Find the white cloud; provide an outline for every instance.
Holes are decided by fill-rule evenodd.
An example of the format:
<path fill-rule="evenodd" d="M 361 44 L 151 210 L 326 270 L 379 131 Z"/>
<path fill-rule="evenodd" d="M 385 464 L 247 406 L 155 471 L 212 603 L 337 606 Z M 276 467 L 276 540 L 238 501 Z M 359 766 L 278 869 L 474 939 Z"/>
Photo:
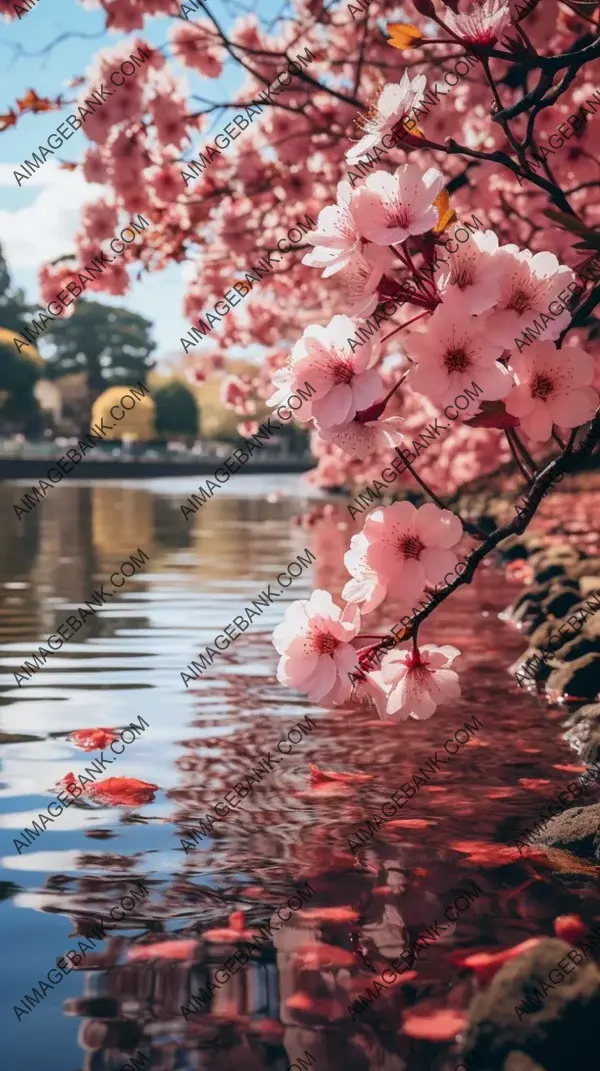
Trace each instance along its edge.
<path fill-rule="evenodd" d="M 8 211 L 0 210 L 0 243 L 11 269 L 38 269 L 44 262 L 74 251 L 73 237 L 80 223 L 80 214 L 82 205 L 98 198 L 103 191 L 101 186 L 87 183 L 83 175 L 79 170 L 72 172 L 60 170 L 56 164 L 50 161 L 29 179 L 27 185 L 38 188 L 39 192 L 34 201 L 16 210 Z M 0 164 L 0 186 L 14 185 L 13 171 L 20 165 Z"/>

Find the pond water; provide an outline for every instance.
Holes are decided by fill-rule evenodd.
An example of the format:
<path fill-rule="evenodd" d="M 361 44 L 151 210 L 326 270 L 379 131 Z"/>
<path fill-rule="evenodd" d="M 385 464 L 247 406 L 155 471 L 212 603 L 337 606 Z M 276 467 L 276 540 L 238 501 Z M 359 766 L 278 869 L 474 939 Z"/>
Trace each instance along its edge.
<path fill-rule="evenodd" d="M 2 1067 L 10 1071 L 115 1071 L 131 1064 L 156 1070 L 315 1067 L 320 1071 L 453 1069 L 452 1051 L 401 1035 L 396 1026 L 411 1005 L 467 1007 L 473 978 L 457 964 L 457 950 L 496 949 L 551 929 L 553 917 L 575 906 L 574 891 L 518 864 L 507 867 L 471 862 L 468 841 L 505 843 L 579 770 L 556 725 L 559 714 L 516 686 L 506 669 L 527 644 L 497 616 L 519 592 L 498 569 L 488 568 L 438 609 L 419 639 L 454 644 L 462 650 L 462 699 L 425 722 L 380 723 L 372 711 L 323 710 L 277 684 L 271 633 L 289 603 L 320 585 L 338 596 L 346 578 L 342 555 L 350 536 L 344 504 L 307 527 L 293 522 L 315 496 L 297 476 L 239 476 L 186 522 L 178 506 L 195 490 L 194 480 L 63 485 L 19 523 L 11 508 L 26 489 L 1 485 L 0 604 L 2 755 L 1 809 Z M 92 764 L 101 752 L 77 749 L 66 737 L 75 730 L 140 724 L 144 726 L 100 777 L 133 777 L 158 787 L 147 796 L 92 797 L 69 806 L 18 851 L 14 843 L 55 797 L 59 780 Z M 418 963 L 416 981 L 383 996 L 367 1015 L 351 1018 L 347 1006 L 379 970 L 475 882 L 479 891 L 454 924 L 448 924 Z M 181 1011 L 238 947 L 233 941 L 201 939 L 208 929 L 228 927 L 230 913 L 244 911 L 246 927 L 255 929 L 291 898 L 289 918 L 233 978 L 215 987 L 210 1005 L 185 1018 Z M 374 810 L 474 718 L 478 727 L 405 806 L 399 824 L 382 828 L 355 860 L 347 842 Z M 71 638 L 18 686 L 17 669 L 140 548 L 149 558 Z M 241 635 L 186 687 L 180 672 L 270 584 L 278 593 Z M 232 810 L 184 852 L 182 839 L 215 805 L 261 763 L 264 772 Z M 141 958 L 140 949 L 166 939 L 194 939 L 183 958 Z M 323 770 L 369 774 L 365 782 L 312 784 L 310 762 Z M 316 560 L 283 591 L 276 578 L 308 548 Z M 89 949 L 72 972 L 47 974 L 81 940 Z M 126 898 L 104 941 L 84 940 Z M 42 980 L 46 987 L 25 1015 L 23 1000 Z M 128 895 L 139 880 L 145 891 L 130 908 Z M 289 741 L 269 766 L 279 740 Z M 294 907 L 296 889 L 309 898 Z"/>

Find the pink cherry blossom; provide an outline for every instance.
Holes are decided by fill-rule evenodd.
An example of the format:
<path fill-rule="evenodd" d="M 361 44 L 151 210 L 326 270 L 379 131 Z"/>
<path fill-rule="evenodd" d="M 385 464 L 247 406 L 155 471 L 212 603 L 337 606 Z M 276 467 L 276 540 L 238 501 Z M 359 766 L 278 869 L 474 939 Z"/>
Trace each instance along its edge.
<path fill-rule="evenodd" d="M 410 235 L 420 235 L 430 230 L 438 223 L 439 213 L 433 202 L 445 184 L 445 177 L 438 169 L 433 167 L 424 172 L 417 164 L 407 163 L 399 166 L 393 175 L 379 170 L 368 176 L 364 184 L 354 191 L 353 216 L 361 235 L 378 244 L 384 245 L 401 243 Z"/>
<path fill-rule="evenodd" d="M 416 649 L 411 646 L 395 648 L 384 656 L 381 667 L 381 678 L 389 690 L 387 714 L 404 721 L 409 717 L 420 720 L 426 720 L 434 714 L 438 706 L 459 698 L 461 691 L 458 674 L 450 668 L 454 659 L 462 652 L 450 645 L 438 647 L 433 644 L 426 644 Z"/>
<path fill-rule="evenodd" d="M 368 545 L 364 555 L 365 562 L 377 575 L 389 594 L 411 604 L 423 593 L 426 584 L 435 585 L 442 582 L 443 578 L 454 570 L 458 559 L 451 549 L 461 539 L 462 527 L 460 519 L 449 510 L 442 510 L 432 503 L 427 503 L 417 509 L 411 502 L 403 501 L 372 511 L 366 519 L 363 529 Z"/>
<path fill-rule="evenodd" d="M 377 289 L 384 273 L 396 265 L 397 261 L 391 249 L 362 241 L 349 265 L 337 273 L 336 282 L 340 288 L 343 300 L 350 315 L 368 317 L 375 309 L 379 301 Z"/>
<path fill-rule="evenodd" d="M 366 561 L 366 554 L 369 547 L 369 543 L 363 531 L 352 536 L 350 543 L 350 548 L 344 556 L 344 561 L 348 570 L 352 575 L 352 579 L 347 582 L 342 591 L 342 598 L 351 604 L 363 604 L 361 611 L 364 615 L 377 607 L 385 598 L 387 589 L 375 569 L 371 568 Z"/>
<path fill-rule="evenodd" d="M 471 0 L 468 11 L 461 11 L 456 15 L 451 9 L 444 15 L 444 24 L 465 42 L 481 45 L 493 45 L 511 24 L 511 16 L 508 0 Z"/>
<path fill-rule="evenodd" d="M 448 262 L 437 268 L 435 278 L 439 293 L 443 295 L 445 301 L 453 300 L 457 296 L 461 298 L 465 309 L 471 314 L 478 314 L 488 310 L 494 306 L 500 294 L 501 280 L 504 274 L 504 264 L 502 258 L 493 255 L 498 250 L 498 238 L 493 231 L 487 230 L 479 234 L 472 234 L 468 243 L 457 245 L 456 251 L 449 257 Z"/>
<path fill-rule="evenodd" d="M 238 376 L 232 375 L 224 377 L 220 385 L 220 399 L 224 406 L 233 410 L 240 415 L 247 416 L 254 414 L 256 411 L 256 404 L 249 396 L 251 392 L 250 384 L 244 383 Z"/>
<path fill-rule="evenodd" d="M 183 23 L 177 23 L 170 28 L 169 35 L 173 48 L 174 54 L 186 67 L 198 70 L 205 78 L 216 78 L 221 74 L 226 53 L 212 24 L 209 20 L 196 18 L 193 22 Z"/>
<path fill-rule="evenodd" d="M 325 427 L 318 425 L 319 432 L 325 440 L 339 446 L 344 452 L 354 458 L 363 459 L 372 453 L 380 453 L 387 448 L 398 446 L 403 442 L 403 428 L 404 422 L 402 418 L 395 416 L 385 418 L 381 417 L 368 421 L 363 421 L 356 416 L 351 421 L 339 426 Z"/>
<path fill-rule="evenodd" d="M 349 164 L 357 163 L 367 152 L 380 142 L 381 138 L 407 117 L 413 108 L 417 107 L 422 100 L 426 84 L 425 75 L 418 75 L 411 81 L 407 70 L 399 83 L 386 84 L 361 120 L 365 133 L 358 143 L 345 153 Z"/>
<path fill-rule="evenodd" d="M 569 284 L 575 281 L 574 271 L 561 264 L 552 252 L 539 252 L 534 254 L 528 249 L 520 250 L 514 245 L 500 246 L 495 256 L 503 266 L 499 297 L 494 309 L 487 314 L 488 328 L 490 335 L 506 348 L 514 348 L 520 335 L 528 328 L 538 331 L 533 322 L 544 314 L 546 320 L 541 322 L 546 340 L 554 341 L 570 321 L 570 313 L 554 304 L 560 293 L 564 292 Z"/>
<path fill-rule="evenodd" d="M 598 407 L 599 395 L 590 385 L 593 379 L 595 366 L 593 358 L 577 345 L 558 350 L 552 342 L 545 341 L 531 345 L 525 352 L 511 355 L 511 367 L 515 370 L 517 383 L 505 399 L 506 410 L 517 417 L 528 436 L 535 441 L 545 442 L 551 437 L 553 425 L 565 428 L 575 428 L 590 420 Z"/>
<path fill-rule="evenodd" d="M 359 248 L 360 237 L 354 217 L 353 201 L 357 191 L 353 191 L 349 182 L 345 180 L 339 183 L 337 189 L 337 206 L 330 205 L 319 212 L 316 230 L 306 235 L 306 241 L 316 248 L 304 256 L 302 263 L 315 267 L 324 267 L 323 277 L 329 277 L 348 265 Z"/>
<path fill-rule="evenodd" d="M 418 363 L 417 369 L 411 369 L 409 380 L 411 387 L 441 404 L 453 402 L 459 393 L 474 382 L 483 391 L 482 398 L 486 400 L 497 400 L 505 396 L 512 385 L 512 379 L 507 370 L 496 362 L 504 350 L 484 319 L 470 316 L 462 301 L 456 299 L 438 306 L 422 331 L 413 331 L 407 340 L 406 347 L 409 357 Z"/>
<path fill-rule="evenodd" d="M 277 679 L 286 686 L 306 691 L 310 699 L 327 703 L 343 701 L 350 694 L 351 686 L 348 675 L 356 666 L 356 652 L 351 645 L 360 629 L 360 614 L 356 606 L 347 606 L 343 613 L 326 590 L 314 590 L 309 600 L 296 600 L 287 608 L 284 621 L 275 628 L 273 635 L 274 646 L 281 656 L 277 671 Z"/>
<path fill-rule="evenodd" d="M 363 323 L 343 315 L 333 317 L 326 327 L 310 325 L 293 348 L 289 370 L 278 376 L 279 392 L 268 400 L 268 404 L 282 404 L 291 392 L 285 393 L 291 383 L 291 391 L 308 382 L 315 392 L 307 406 L 302 418 L 315 417 L 325 429 L 351 421 L 356 412 L 367 408 L 385 394 L 381 374 L 372 368 L 379 356 L 379 338 L 376 334 L 353 352 L 349 342 Z"/>
<path fill-rule="evenodd" d="M 363 673 L 359 672 L 358 665 L 354 672 L 355 678 L 353 685 L 352 697 L 362 706 L 369 707 L 374 707 L 380 719 L 386 719 L 389 688 L 383 680 L 381 670 L 373 670 Z"/>

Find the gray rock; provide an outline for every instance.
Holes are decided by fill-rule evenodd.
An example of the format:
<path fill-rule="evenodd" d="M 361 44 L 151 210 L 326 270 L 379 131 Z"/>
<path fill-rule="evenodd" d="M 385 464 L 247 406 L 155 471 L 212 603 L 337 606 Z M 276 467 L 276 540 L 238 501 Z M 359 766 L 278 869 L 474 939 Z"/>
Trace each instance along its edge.
<path fill-rule="evenodd" d="M 598 1071 L 597 1022 L 600 1011 L 600 972 L 590 959 L 585 960 L 546 993 L 537 1010 L 518 1016 L 517 1009 L 521 1008 L 533 988 L 540 990 L 542 982 L 548 984 L 550 971 L 554 970 L 570 949 L 568 944 L 555 938 L 545 938 L 539 945 L 507 963 L 499 970 L 485 990 L 475 997 L 469 1010 L 469 1019 L 462 1046 L 462 1060 L 486 1071 Z"/>
<path fill-rule="evenodd" d="M 561 578 L 543 584 L 533 585 L 527 588 L 517 600 L 514 605 L 507 610 L 507 616 L 515 622 L 520 623 L 527 632 L 531 632 L 543 624 L 550 615 L 562 618 L 563 614 L 582 599 L 577 581 Z"/>
<path fill-rule="evenodd" d="M 550 819 L 545 827 L 536 836 L 532 837 L 529 843 L 546 845 L 570 852 L 580 857 L 591 859 L 595 854 L 595 845 L 600 827 L 600 804 L 591 804 L 586 806 L 571 808 Z"/>
<path fill-rule="evenodd" d="M 600 654 L 593 653 L 585 655 L 570 662 L 560 663 L 557 668 L 552 671 L 546 682 L 546 694 L 554 693 L 558 696 L 567 696 L 584 701 L 597 699 L 600 688 Z"/>
<path fill-rule="evenodd" d="M 551 586 L 547 598 L 541 603 L 541 609 L 546 617 L 552 616 L 558 619 L 563 619 L 575 605 L 581 602 L 581 594 L 578 583 L 569 579 L 559 582 L 553 582 Z"/>
<path fill-rule="evenodd" d="M 578 579 L 583 576 L 597 575 L 600 579 L 600 558 L 596 557 L 589 557 L 581 560 L 574 564 L 568 566 L 568 575 L 574 579 Z"/>
<path fill-rule="evenodd" d="M 574 750 L 583 763 L 592 763 L 600 760 L 600 703 L 587 704 L 573 712 L 566 723 L 565 739 Z"/>

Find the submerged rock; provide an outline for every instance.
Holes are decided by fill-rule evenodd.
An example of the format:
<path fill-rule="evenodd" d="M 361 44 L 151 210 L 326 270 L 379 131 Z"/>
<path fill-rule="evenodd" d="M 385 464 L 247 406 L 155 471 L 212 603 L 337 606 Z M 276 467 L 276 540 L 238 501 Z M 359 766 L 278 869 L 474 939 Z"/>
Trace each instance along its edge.
<path fill-rule="evenodd" d="M 592 700 L 597 698 L 600 687 L 600 653 L 590 653 L 569 662 L 562 663 L 550 674 L 546 683 L 546 690 L 548 694 L 553 693 L 557 696 L 567 696 L 583 700 Z"/>
<path fill-rule="evenodd" d="M 507 963 L 496 973 L 489 986 L 472 1001 L 460 1057 L 468 1067 L 481 1067 L 482 1071 L 580 1071 L 598 1071 L 597 1022 L 600 1013 L 600 973 L 591 959 L 584 959 L 555 984 L 549 983 L 550 971 L 564 972 L 557 966 L 571 950 L 571 946 L 557 938 L 548 938 Z M 528 1002 L 534 989 L 544 998 L 536 1004 L 535 1010 L 523 1012 L 523 1004 Z M 544 982 L 548 991 L 541 990 Z"/>
<path fill-rule="evenodd" d="M 581 593 L 577 581 L 563 578 L 542 584 L 533 585 L 526 589 L 513 605 L 506 612 L 506 616 L 515 622 L 520 623 L 525 631 L 532 632 L 546 621 L 549 616 L 562 617 L 570 608 L 581 600 Z"/>
<path fill-rule="evenodd" d="M 568 572 L 571 577 L 577 579 L 586 576 L 595 576 L 600 579 L 600 557 L 589 557 L 583 559 L 572 565 L 569 565 Z"/>
<path fill-rule="evenodd" d="M 527 559 L 535 553 L 544 553 L 544 542 L 540 537 L 530 536 L 526 535 L 512 535 L 507 537 L 497 548 L 497 552 L 502 559 L 508 562 L 520 559 Z"/>
<path fill-rule="evenodd" d="M 537 844 L 549 846 L 571 852 L 579 857 L 591 859 L 596 858 L 600 860 L 598 837 L 600 826 L 600 804 L 592 804 L 572 808 L 550 819 L 543 830 L 531 838 L 530 844 Z"/>
<path fill-rule="evenodd" d="M 593 703 L 579 708 L 571 714 L 566 724 L 567 730 L 564 738 L 575 751 L 580 759 L 586 763 L 593 763 L 600 760 L 600 703 Z"/>
<path fill-rule="evenodd" d="M 578 604 L 581 600 L 581 593 L 577 581 L 567 580 L 551 583 L 547 598 L 543 600 L 541 608 L 545 616 L 552 616 L 556 618 L 564 618 L 572 608 Z"/>

